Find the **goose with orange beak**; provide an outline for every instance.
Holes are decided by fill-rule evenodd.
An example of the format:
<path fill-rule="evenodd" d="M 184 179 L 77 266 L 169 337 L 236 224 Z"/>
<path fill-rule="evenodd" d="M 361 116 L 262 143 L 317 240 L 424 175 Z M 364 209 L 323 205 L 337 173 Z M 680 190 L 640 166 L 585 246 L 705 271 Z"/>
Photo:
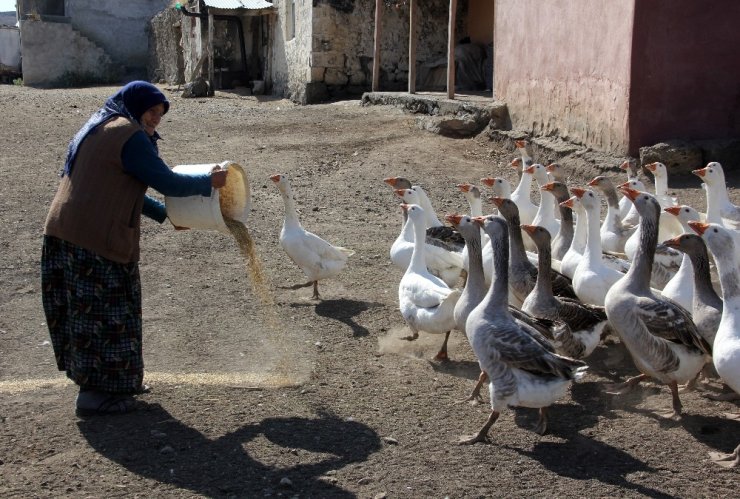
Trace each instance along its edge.
<path fill-rule="evenodd" d="M 735 393 L 740 394 L 740 274 L 734 238 L 729 230 L 717 224 L 711 224 L 699 222 L 690 222 L 691 227 L 702 237 L 714 257 L 718 269 L 724 302 L 721 320 L 714 341 L 713 361 L 715 368 L 725 383 L 733 389 Z M 732 454 L 710 453 L 712 461 L 724 467 L 740 467 L 740 445 L 738 445 Z M 740 414 L 733 417 L 739 419 Z"/>
<path fill-rule="evenodd" d="M 626 275 L 611 287 L 605 298 L 606 313 L 613 329 L 619 336 L 641 374 L 611 388 L 612 393 L 626 393 L 643 379 L 653 378 L 669 385 L 672 396 L 672 410 L 668 416 L 674 418 L 680 417 L 682 406 L 678 391 L 678 383 L 685 383 L 694 378 L 707 362 L 711 360 L 711 346 L 699 333 L 688 311 L 676 303 L 656 296 L 650 286 L 650 278 L 658 237 L 658 227 L 661 207 L 654 195 L 622 187 L 621 192 L 631 199 L 641 216 L 640 239 L 635 260 Z"/>
<path fill-rule="evenodd" d="M 666 284 L 661 292 L 662 296 L 672 300 L 690 311 L 692 310 L 694 291 L 694 273 L 690 257 L 686 252 L 680 251 L 683 254 L 680 266 L 677 272 Z M 700 221 L 700 214 L 692 207 L 685 205 L 664 208 L 665 216 L 670 216 L 675 217 L 681 223 L 684 234 L 693 232 L 688 223 L 690 221 Z M 667 242 L 676 238 L 674 238 L 663 242 L 663 246 L 681 251 Z"/>
<path fill-rule="evenodd" d="M 705 168 L 693 170 L 693 173 L 701 178 L 706 186 L 707 212 L 707 221 L 711 223 L 717 223 L 736 230 L 740 229 L 740 207 L 731 202 L 726 185 L 724 172 L 720 163 L 716 162 L 709 162 Z"/>
<path fill-rule="evenodd" d="M 517 206 L 522 223 L 531 223 L 536 215 L 538 209 L 538 205 L 534 204 L 531 199 L 531 191 L 533 176 L 535 169 L 533 165 L 525 167 L 522 171 L 522 176 L 519 183 L 516 188 L 511 194 L 510 198 Z"/>
<path fill-rule="evenodd" d="M 610 179 L 605 176 L 600 175 L 593 178 L 587 185 L 595 188 L 605 197 L 607 204 L 607 213 L 601 226 L 600 231 L 601 242 L 603 251 L 614 253 L 623 253 L 625 244 L 627 240 L 636 230 L 636 225 L 630 226 L 624 224 L 620 216 L 618 196 L 615 188 Z"/>

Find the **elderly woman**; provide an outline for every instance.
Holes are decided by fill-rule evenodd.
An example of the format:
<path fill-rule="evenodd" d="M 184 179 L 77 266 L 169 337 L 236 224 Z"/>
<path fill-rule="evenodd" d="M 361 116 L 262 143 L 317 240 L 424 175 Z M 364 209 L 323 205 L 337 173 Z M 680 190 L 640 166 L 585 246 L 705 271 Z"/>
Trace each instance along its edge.
<path fill-rule="evenodd" d="M 124 413 L 135 409 L 134 395 L 146 390 L 143 379 L 141 290 L 138 264 L 141 213 L 161 223 L 167 218 L 164 205 L 145 194 L 149 186 L 167 196 L 210 196 L 213 188 L 223 187 L 226 179 L 225 170 L 197 176 L 174 173 L 158 156 L 156 127 L 169 108 L 169 100 L 154 86 L 142 80 L 128 84 L 108 99 L 77 133 L 70 143 L 59 187 L 46 219 L 41 265 L 43 303 L 57 364 L 80 388 L 76 401 L 76 414 L 83 417 L 99 414 Z"/>

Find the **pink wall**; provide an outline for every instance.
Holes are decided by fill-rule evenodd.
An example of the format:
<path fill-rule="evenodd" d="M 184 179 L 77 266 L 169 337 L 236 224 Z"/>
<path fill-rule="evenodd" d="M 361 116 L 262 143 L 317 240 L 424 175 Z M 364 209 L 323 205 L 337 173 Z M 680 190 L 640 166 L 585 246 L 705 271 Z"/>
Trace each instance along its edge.
<path fill-rule="evenodd" d="M 652 0 L 638 2 L 636 8 L 632 65 L 632 86 L 629 123 L 630 136 L 629 149 L 634 155 L 640 146 L 651 145 L 665 139 L 698 139 L 740 137 L 740 0 L 713 0 L 709 2 L 698 2 L 694 0 Z"/>
<path fill-rule="evenodd" d="M 633 11 L 633 1 L 595 0 L 496 0 L 494 39 L 494 85 L 496 98 L 507 103 L 514 127 L 540 135 L 555 135 L 611 152 L 622 152 L 627 142 L 627 135 L 630 53 Z"/>

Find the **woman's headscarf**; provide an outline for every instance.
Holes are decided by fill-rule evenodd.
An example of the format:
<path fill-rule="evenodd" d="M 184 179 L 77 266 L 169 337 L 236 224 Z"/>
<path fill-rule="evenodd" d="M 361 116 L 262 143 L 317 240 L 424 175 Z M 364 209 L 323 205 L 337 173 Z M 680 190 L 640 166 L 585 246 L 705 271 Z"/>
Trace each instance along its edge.
<path fill-rule="evenodd" d="M 141 116 L 150 108 L 159 104 L 164 104 L 164 113 L 169 110 L 169 102 L 163 93 L 152 84 L 144 81 L 133 81 L 124 86 L 116 93 L 107 99 L 103 107 L 94 114 L 77 133 L 69 144 L 67 158 L 61 176 L 70 175 L 78 149 L 88 134 L 101 124 L 115 116 L 123 116 L 139 124 Z M 156 148 L 156 141 L 160 138 L 156 132 L 150 139 Z"/>

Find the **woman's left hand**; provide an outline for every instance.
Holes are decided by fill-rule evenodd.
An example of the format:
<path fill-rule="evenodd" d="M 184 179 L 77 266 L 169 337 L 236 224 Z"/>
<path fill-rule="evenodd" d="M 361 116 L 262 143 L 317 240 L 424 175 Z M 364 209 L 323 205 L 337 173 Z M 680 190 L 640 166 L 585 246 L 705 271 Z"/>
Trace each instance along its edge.
<path fill-rule="evenodd" d="M 227 174 L 227 170 L 213 169 L 211 175 L 211 184 L 213 188 L 221 188 L 225 186 L 226 182 Z"/>

